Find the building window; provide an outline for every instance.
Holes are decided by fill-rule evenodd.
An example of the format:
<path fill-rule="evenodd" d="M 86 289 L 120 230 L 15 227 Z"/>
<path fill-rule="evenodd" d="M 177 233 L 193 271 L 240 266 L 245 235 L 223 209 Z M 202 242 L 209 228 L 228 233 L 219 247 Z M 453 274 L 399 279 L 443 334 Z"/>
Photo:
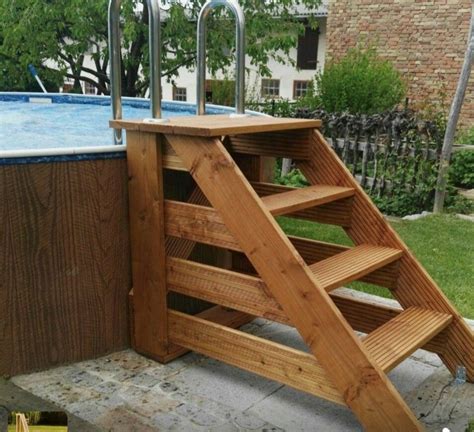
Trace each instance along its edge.
<path fill-rule="evenodd" d="M 92 84 L 88 82 L 84 82 L 84 94 L 89 95 L 95 95 L 96 93 L 96 87 Z"/>
<path fill-rule="evenodd" d="M 304 70 L 315 70 L 317 67 L 318 47 L 319 41 L 319 30 L 317 29 L 315 30 L 310 27 L 306 27 L 304 35 L 299 36 L 298 42 L 297 57 L 297 67 Z"/>
<path fill-rule="evenodd" d="M 293 92 L 293 98 L 296 99 L 300 98 L 306 95 L 310 86 L 310 81 L 294 81 Z"/>
<path fill-rule="evenodd" d="M 279 97 L 280 93 L 280 80 L 272 79 L 262 79 L 262 84 L 261 93 L 262 97 Z"/>
<path fill-rule="evenodd" d="M 176 101 L 181 101 L 186 102 L 187 100 L 187 89 L 182 87 L 173 87 L 173 100 Z"/>

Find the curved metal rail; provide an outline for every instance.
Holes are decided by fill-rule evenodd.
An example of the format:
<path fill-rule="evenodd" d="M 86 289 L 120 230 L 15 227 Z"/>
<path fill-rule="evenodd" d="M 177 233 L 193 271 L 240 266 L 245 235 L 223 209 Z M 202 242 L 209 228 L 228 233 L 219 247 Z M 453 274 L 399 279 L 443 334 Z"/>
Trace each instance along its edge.
<path fill-rule="evenodd" d="M 110 57 L 110 86 L 112 110 L 113 119 L 122 119 L 122 102 L 121 51 L 120 24 L 120 8 L 122 0 L 110 0 L 108 10 L 109 55 Z M 161 27 L 160 18 L 160 9 L 158 0 L 147 0 L 149 19 L 150 83 L 151 117 L 154 119 L 161 119 L 161 38 L 160 31 Z M 118 129 L 114 129 L 114 143 L 118 145 L 123 143 L 122 130 Z"/>
<path fill-rule="evenodd" d="M 210 0 L 202 7 L 198 20 L 198 30 L 197 55 L 198 59 L 197 72 L 197 115 L 205 115 L 205 90 L 206 68 L 206 45 L 207 19 L 213 9 L 219 6 L 225 6 L 232 12 L 236 20 L 236 88 L 235 93 L 236 99 L 235 106 L 237 115 L 244 115 L 245 111 L 245 17 L 242 9 L 236 0 Z"/>

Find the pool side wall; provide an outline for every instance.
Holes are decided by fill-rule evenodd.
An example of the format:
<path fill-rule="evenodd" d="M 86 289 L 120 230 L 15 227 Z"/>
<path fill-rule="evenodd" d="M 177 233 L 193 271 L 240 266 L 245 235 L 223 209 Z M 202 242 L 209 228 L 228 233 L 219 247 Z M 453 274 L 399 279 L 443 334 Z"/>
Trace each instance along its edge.
<path fill-rule="evenodd" d="M 129 347 L 127 297 L 131 283 L 128 219 L 127 167 L 124 153 L 122 158 L 44 163 L 18 163 L 0 166 L 0 248 L 3 266 L 0 277 L 0 375 L 12 375 L 99 356 Z"/>

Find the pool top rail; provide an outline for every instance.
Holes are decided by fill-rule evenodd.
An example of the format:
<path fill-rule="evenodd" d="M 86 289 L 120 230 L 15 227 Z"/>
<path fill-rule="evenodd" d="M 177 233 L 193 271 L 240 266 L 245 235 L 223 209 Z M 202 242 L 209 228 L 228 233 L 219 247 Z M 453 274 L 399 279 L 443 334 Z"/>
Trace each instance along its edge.
<path fill-rule="evenodd" d="M 234 135 L 252 133 L 285 131 L 303 129 L 310 129 L 321 128 L 322 120 L 293 119 L 285 118 L 261 117 L 253 117 L 231 118 L 227 115 L 210 115 L 208 116 L 180 117 L 172 118 L 168 123 L 160 124 L 155 124 L 140 120 L 111 120 L 110 125 L 112 128 L 146 132 L 159 133 L 175 135 L 188 135 L 206 137 L 220 137 L 226 135 Z"/>

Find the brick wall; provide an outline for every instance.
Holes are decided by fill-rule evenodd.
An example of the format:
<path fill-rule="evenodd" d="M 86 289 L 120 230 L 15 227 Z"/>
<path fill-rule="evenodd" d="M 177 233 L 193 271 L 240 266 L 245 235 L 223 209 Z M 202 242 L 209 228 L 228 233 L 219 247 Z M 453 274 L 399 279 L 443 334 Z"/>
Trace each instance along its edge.
<path fill-rule="evenodd" d="M 441 88 L 445 88 L 449 106 L 452 100 L 459 76 L 467 43 L 471 6 L 471 0 L 436 0 L 432 1 L 416 0 L 330 0 L 328 19 L 328 39 L 327 52 L 328 60 L 336 59 L 345 53 L 347 49 L 356 45 L 358 41 L 371 43 L 377 46 L 380 55 L 393 62 L 406 78 L 409 89 L 409 96 L 412 101 L 421 102 L 438 97 Z M 474 77 L 472 75 L 462 113 L 463 126 L 474 126 Z"/>

